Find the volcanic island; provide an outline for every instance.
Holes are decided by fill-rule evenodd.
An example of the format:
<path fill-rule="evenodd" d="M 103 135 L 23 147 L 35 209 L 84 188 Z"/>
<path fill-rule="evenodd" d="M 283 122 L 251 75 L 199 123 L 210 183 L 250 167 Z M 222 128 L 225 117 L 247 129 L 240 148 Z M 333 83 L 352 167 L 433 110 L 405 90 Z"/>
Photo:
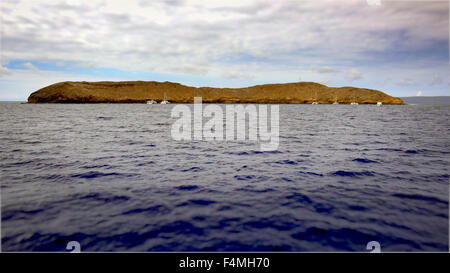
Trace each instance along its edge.
<path fill-rule="evenodd" d="M 365 104 L 376 104 L 380 102 L 384 104 L 405 104 L 401 99 L 373 89 L 350 87 L 332 87 L 312 82 L 302 82 L 258 85 L 242 88 L 193 87 L 171 82 L 142 81 L 102 82 L 72 82 L 67 81 L 53 84 L 40 89 L 32 93 L 28 99 L 28 103 L 145 103 L 151 100 L 157 102 L 165 100 L 171 103 L 194 103 L 194 97 L 202 97 L 202 103 L 227 103 L 300 104 L 348 104 L 352 103 Z"/>

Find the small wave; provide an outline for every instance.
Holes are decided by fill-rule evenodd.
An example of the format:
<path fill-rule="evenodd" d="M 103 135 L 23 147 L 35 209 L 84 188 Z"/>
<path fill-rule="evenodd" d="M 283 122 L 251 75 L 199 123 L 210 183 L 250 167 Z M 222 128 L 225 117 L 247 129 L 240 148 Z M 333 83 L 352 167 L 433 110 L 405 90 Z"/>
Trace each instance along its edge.
<path fill-rule="evenodd" d="M 122 213 L 125 215 L 131 214 L 148 213 L 159 213 L 166 212 L 170 211 L 164 206 L 160 205 L 156 205 L 151 207 L 145 208 L 141 208 L 130 210 L 126 212 Z"/>
<path fill-rule="evenodd" d="M 342 144 L 347 145 L 359 146 L 362 144 L 358 142 L 347 142 Z"/>
<path fill-rule="evenodd" d="M 291 195 L 286 197 L 286 199 L 293 200 L 299 203 L 311 204 L 313 203 L 311 199 L 307 196 L 299 193 L 295 193 Z"/>
<path fill-rule="evenodd" d="M 49 175 L 45 175 L 38 177 L 43 179 L 45 180 L 60 181 L 67 181 L 66 176 L 57 174 L 47 174 Z"/>
<path fill-rule="evenodd" d="M 293 180 L 289 178 L 285 177 L 278 178 L 282 181 L 287 182 L 293 182 Z"/>
<path fill-rule="evenodd" d="M 78 174 L 77 174 L 70 176 L 73 178 L 81 178 L 90 179 L 94 178 L 110 176 L 123 177 L 131 177 L 135 175 L 131 174 L 119 173 L 116 172 L 106 173 L 95 171 L 92 171 L 84 173 Z"/>
<path fill-rule="evenodd" d="M 103 165 L 96 165 L 86 166 L 82 166 L 79 168 L 88 169 L 93 169 L 97 168 L 110 167 L 110 165 L 105 164 Z"/>
<path fill-rule="evenodd" d="M 25 214 L 26 215 L 33 215 L 43 211 L 43 209 L 35 209 L 33 210 L 13 210 L 7 211 L 9 210 L 4 210 L 2 216 L 2 221 L 6 221 L 12 219 L 12 218 L 16 218 L 20 219 L 22 218 L 26 218 Z M 21 217 L 22 214 L 25 217 Z"/>
<path fill-rule="evenodd" d="M 105 203 L 107 203 L 117 201 L 125 201 L 129 200 L 129 197 L 127 196 L 122 195 L 114 196 L 105 196 L 99 193 L 91 193 L 80 197 L 80 199 L 92 199 L 97 201 L 101 201 Z"/>
<path fill-rule="evenodd" d="M 199 187 L 195 185 L 183 185 L 175 188 L 178 190 L 189 191 L 190 191 L 198 189 Z"/>
<path fill-rule="evenodd" d="M 235 175 L 234 178 L 238 180 L 250 180 L 256 178 L 256 176 L 254 175 Z"/>
<path fill-rule="evenodd" d="M 359 176 L 374 176 L 374 174 L 373 173 L 369 171 L 358 172 L 344 171 L 340 170 L 333 173 L 331 174 L 334 176 L 354 177 Z"/>
<path fill-rule="evenodd" d="M 225 211 L 234 209 L 230 206 L 226 205 L 224 206 L 220 206 L 222 207 L 218 208 L 218 211 Z"/>
<path fill-rule="evenodd" d="M 445 204 L 447 205 L 450 202 L 442 200 L 438 199 L 438 198 L 421 195 L 413 194 L 403 194 L 397 193 L 399 194 L 393 194 L 392 196 L 396 197 L 401 198 L 411 199 L 424 201 L 435 202 Z"/>
<path fill-rule="evenodd" d="M 358 211 L 364 211 L 368 209 L 365 207 L 360 206 L 356 205 L 351 205 L 347 207 L 351 210 Z"/>
<path fill-rule="evenodd" d="M 276 150 L 272 151 L 265 151 L 261 153 L 268 154 L 279 154 L 283 153 L 283 152 Z"/>
<path fill-rule="evenodd" d="M 241 156 L 244 155 L 249 155 L 266 154 L 276 154 L 283 153 L 277 150 L 273 151 L 264 151 L 250 150 L 252 151 L 244 152 L 228 152 L 228 154 L 237 155 Z"/>
<path fill-rule="evenodd" d="M 371 159 L 361 158 L 356 158 L 351 161 L 362 163 L 378 163 L 377 161 L 369 160 Z"/>
<path fill-rule="evenodd" d="M 259 189 L 247 188 L 240 188 L 235 191 L 238 191 L 250 192 L 257 193 L 263 193 L 276 191 L 270 188 Z"/>
<path fill-rule="evenodd" d="M 139 165 L 136 165 L 140 167 L 154 164 L 154 161 L 146 161 L 148 162 L 144 162 L 137 164 Z"/>
<path fill-rule="evenodd" d="M 232 152 L 228 154 L 233 154 L 241 156 L 244 155 L 252 155 L 264 153 L 260 151 L 256 151 L 252 150 L 253 151 L 245 152 L 240 152 L 234 153 Z"/>
<path fill-rule="evenodd" d="M 111 120 L 114 118 L 112 117 L 108 117 L 100 116 L 96 118 L 98 119 L 96 120 Z"/>
<path fill-rule="evenodd" d="M 183 202 L 177 205 L 177 207 L 181 207 L 190 205 L 207 206 L 211 204 L 217 203 L 215 201 L 209 200 L 197 199 L 193 199 L 191 200 L 186 201 L 188 202 Z"/>
<path fill-rule="evenodd" d="M 283 160 L 274 162 L 276 164 L 283 164 L 292 165 L 296 165 L 300 162 L 302 162 L 302 160 L 297 161 L 287 160 Z"/>
<path fill-rule="evenodd" d="M 33 145 L 40 144 L 43 142 L 39 141 L 19 141 L 22 142 L 27 145 Z"/>
<path fill-rule="evenodd" d="M 35 162 L 32 160 L 26 160 L 28 161 L 13 162 L 15 163 L 6 164 L 12 166 L 17 166 L 29 164 Z"/>
<path fill-rule="evenodd" d="M 323 176 L 323 174 L 312 172 L 307 172 L 299 171 L 299 174 L 309 175 L 318 176 Z"/>
<path fill-rule="evenodd" d="M 138 145 L 144 143 L 140 141 L 139 142 L 137 141 L 129 141 L 124 144 L 128 146 L 134 145 Z"/>
<path fill-rule="evenodd" d="M 375 150 L 382 151 L 394 151 L 399 152 L 403 151 L 401 149 L 391 148 L 380 148 Z"/>
<path fill-rule="evenodd" d="M 334 209 L 334 206 L 329 204 L 323 203 L 315 203 L 313 207 L 314 207 L 315 211 L 318 213 L 330 214 Z"/>
<path fill-rule="evenodd" d="M 192 168 L 182 170 L 182 172 L 198 172 L 202 170 L 202 168 L 198 167 L 190 167 Z"/>
<path fill-rule="evenodd" d="M 249 229 L 247 228 L 256 229 L 273 229 L 279 231 L 286 231 L 294 229 L 297 225 L 296 223 L 289 221 L 284 221 L 278 217 L 273 217 L 269 218 L 262 218 L 254 221 L 250 221 L 243 224 L 244 228 Z"/>

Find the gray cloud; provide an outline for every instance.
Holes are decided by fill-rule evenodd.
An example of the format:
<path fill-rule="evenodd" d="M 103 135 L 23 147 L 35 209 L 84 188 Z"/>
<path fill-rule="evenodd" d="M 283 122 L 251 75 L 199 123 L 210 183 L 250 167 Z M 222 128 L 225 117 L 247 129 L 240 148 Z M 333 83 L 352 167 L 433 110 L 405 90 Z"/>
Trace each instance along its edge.
<path fill-rule="evenodd" d="M 396 85 L 401 86 L 413 86 L 417 85 L 415 81 L 415 80 L 412 79 L 408 77 L 404 77 L 406 78 L 403 78 L 396 82 Z"/>
<path fill-rule="evenodd" d="M 176 66 L 172 68 L 171 67 L 171 71 L 180 72 L 184 74 L 193 75 L 206 75 L 208 71 L 209 70 L 205 67 L 198 66 L 192 65 L 179 65 L 181 66 Z"/>
<path fill-rule="evenodd" d="M 161 73 L 179 73 L 236 79 L 262 79 L 286 77 L 296 81 L 299 69 L 309 70 L 313 66 L 313 71 L 320 74 L 338 72 L 334 65 L 343 71 L 355 68 L 345 75 L 348 82 L 364 78 L 357 69 L 360 63 L 379 62 L 379 54 L 400 48 L 417 51 L 441 41 L 448 41 L 448 2 L 421 3 L 401 2 L 387 2 L 375 7 L 367 5 L 364 1 L 213 1 L 204 2 L 171 0 L 173 1 L 127 1 L 125 9 L 123 2 L 92 0 L 83 5 L 43 1 L 6 1 L 1 10 L 9 10 L 3 15 L 4 31 L 2 55 L 6 60 L 55 60 L 66 63 L 76 63 L 90 67 L 106 67 L 132 71 L 155 71 Z M 417 56 L 416 61 L 428 60 L 428 56 Z M 333 64 L 332 68 L 323 64 Z"/>
<path fill-rule="evenodd" d="M 222 76 L 228 79 L 239 80 L 252 80 L 254 77 L 255 76 L 247 73 L 238 72 L 234 71 L 227 71 L 223 73 Z"/>
<path fill-rule="evenodd" d="M 328 66 L 324 66 L 320 67 L 314 67 L 313 70 L 314 71 L 318 73 L 335 73 L 339 71 L 339 70 L 336 69 Z"/>
<path fill-rule="evenodd" d="M 359 71 L 355 69 L 351 69 L 346 75 L 346 77 L 350 82 L 362 79 L 363 78 L 363 74 Z"/>

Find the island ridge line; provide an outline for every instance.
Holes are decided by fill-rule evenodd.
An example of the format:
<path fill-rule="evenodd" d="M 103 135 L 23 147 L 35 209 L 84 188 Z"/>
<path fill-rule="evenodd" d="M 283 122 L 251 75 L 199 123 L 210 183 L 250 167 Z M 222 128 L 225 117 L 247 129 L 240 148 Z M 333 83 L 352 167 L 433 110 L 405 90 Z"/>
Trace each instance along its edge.
<path fill-rule="evenodd" d="M 342 104 L 347 104 L 354 102 L 361 104 L 375 104 L 379 102 L 386 104 L 405 104 L 400 98 L 390 96 L 378 90 L 352 87 L 328 87 L 324 85 L 312 82 L 302 82 L 278 84 L 269 84 L 259 85 L 243 88 L 231 88 L 193 87 L 171 82 L 138 81 L 108 82 L 62 82 L 53 84 L 33 92 L 28 99 L 28 103 L 144 103 L 150 100 L 161 101 L 165 98 L 172 103 L 193 103 L 195 97 L 202 97 L 203 103 L 277 103 L 310 104 L 316 101 L 320 104 L 331 104 L 335 102 Z"/>

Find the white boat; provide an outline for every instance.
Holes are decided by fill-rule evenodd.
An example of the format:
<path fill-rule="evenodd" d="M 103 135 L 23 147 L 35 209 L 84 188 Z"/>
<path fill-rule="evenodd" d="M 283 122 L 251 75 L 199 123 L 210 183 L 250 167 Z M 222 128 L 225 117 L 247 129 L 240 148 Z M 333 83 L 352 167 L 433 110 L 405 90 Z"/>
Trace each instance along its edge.
<path fill-rule="evenodd" d="M 353 91 L 353 98 L 354 98 L 353 102 L 350 103 L 350 105 L 358 105 L 357 101 L 356 103 L 356 98 L 355 91 Z"/>
<path fill-rule="evenodd" d="M 380 102 L 377 102 L 377 106 L 382 106 L 382 102 L 378 101 Z"/>
<path fill-rule="evenodd" d="M 166 93 L 164 93 L 164 100 L 159 104 L 169 104 L 170 103 L 166 98 Z"/>
<path fill-rule="evenodd" d="M 315 91 L 315 99 L 313 103 L 312 101 L 312 105 L 316 105 L 320 103 L 317 102 L 317 91 Z"/>
<path fill-rule="evenodd" d="M 335 90 L 335 102 L 332 104 L 339 104 L 337 100 L 337 94 Z"/>
<path fill-rule="evenodd" d="M 153 100 L 150 100 L 145 103 L 149 104 L 157 104 L 157 102 Z"/>

